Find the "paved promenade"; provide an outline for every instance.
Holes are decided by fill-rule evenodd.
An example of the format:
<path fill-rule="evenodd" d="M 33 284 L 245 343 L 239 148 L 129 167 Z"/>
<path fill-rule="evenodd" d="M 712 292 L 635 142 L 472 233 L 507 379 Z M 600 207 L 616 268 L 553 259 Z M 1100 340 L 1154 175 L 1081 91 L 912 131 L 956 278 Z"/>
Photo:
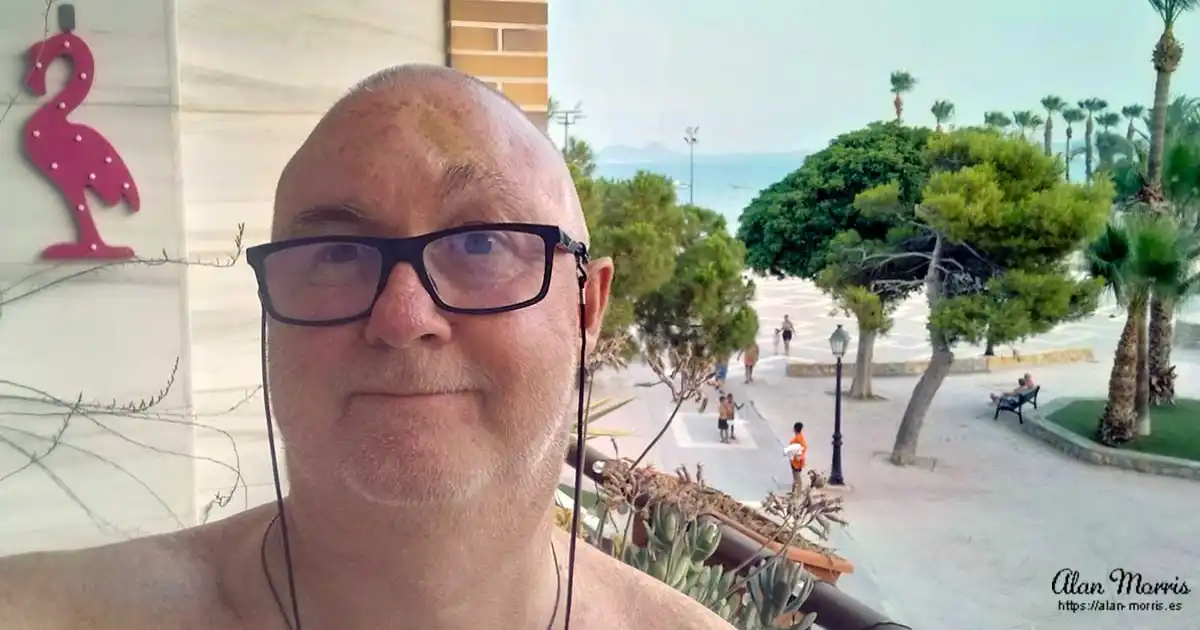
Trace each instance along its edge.
<path fill-rule="evenodd" d="M 861 570 L 842 587 L 918 630 L 1083 630 L 1173 630 L 1197 627 L 1200 609 L 1200 528 L 1197 524 L 1200 483 L 1088 465 L 1061 454 L 1016 429 L 1013 415 L 992 421 L 986 394 L 1013 386 L 1018 372 L 949 377 L 939 392 L 926 421 L 919 449 L 923 465 L 900 469 L 884 461 L 916 378 L 876 378 L 875 389 L 887 400 L 871 402 L 845 401 L 843 423 L 848 528 L 834 542 Z M 665 469 L 702 463 L 709 482 L 741 500 L 758 501 L 770 490 L 784 488 L 789 474 L 781 450 L 796 419 L 805 422 L 812 466 L 826 471 L 830 460 L 834 402 L 832 378 L 786 378 L 782 360 L 772 360 L 769 336 L 764 344 L 764 361 L 755 384 L 742 385 L 742 368 L 734 361 L 728 378 L 736 398 L 747 405 L 734 445 L 719 444 L 714 409 L 702 414 L 687 404 L 648 460 Z M 1104 314 L 1072 326 L 1074 331 L 1052 333 L 1062 339 L 1073 336 L 1096 347 L 1098 363 L 1038 368 L 1043 404 L 1057 397 L 1104 396 L 1113 341 L 1097 338 L 1107 328 L 1121 325 Z M 618 441 L 623 455 L 636 455 L 657 432 L 673 408 L 665 388 L 637 389 L 632 384 L 652 379 L 646 367 L 638 366 L 604 379 L 601 388 L 614 395 L 638 395 L 638 400 L 602 421 L 604 427 L 630 429 L 637 435 Z M 1107 575 L 1118 568 L 1139 572 L 1149 581 L 1187 580 L 1192 595 L 1115 596 Z M 1062 612 L 1059 600 L 1133 602 L 1182 604 L 1182 612 Z M 1079 570 L 1082 580 L 1105 582 L 1108 596 L 1058 596 L 1051 591 L 1052 578 L 1061 569 Z M 1181 394 L 1200 395 L 1200 354 L 1176 351 Z M 817 317 L 811 304 L 805 310 L 779 299 L 797 323 Z M 813 326 L 811 355 L 817 361 L 817 324 Z"/>

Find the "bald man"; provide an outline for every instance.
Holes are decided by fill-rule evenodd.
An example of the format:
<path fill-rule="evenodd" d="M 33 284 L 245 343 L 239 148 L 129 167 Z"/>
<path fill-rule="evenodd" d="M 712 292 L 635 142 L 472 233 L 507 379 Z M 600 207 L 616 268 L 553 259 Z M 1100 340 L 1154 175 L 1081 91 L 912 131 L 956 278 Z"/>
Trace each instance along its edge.
<path fill-rule="evenodd" d="M 580 277 L 577 259 L 588 236 L 569 174 L 559 153 L 510 101 L 473 79 L 440 67 L 409 66 L 383 71 L 362 83 L 328 112 L 285 168 L 277 187 L 271 243 L 248 250 L 269 322 L 268 383 L 273 410 L 287 453 L 288 494 L 282 512 L 272 503 L 199 528 L 87 550 L 33 554 L 0 560 L 0 626 L 7 630 L 295 629 L 286 552 L 290 557 L 301 626 L 309 630 L 466 629 L 538 630 L 564 627 L 568 540 L 548 516 L 568 442 L 580 348 Z M 586 545 L 579 545 L 571 629 L 730 628 L 686 596 Z M 604 259 L 585 262 L 583 330 L 588 352 L 600 331 L 614 267 Z"/>

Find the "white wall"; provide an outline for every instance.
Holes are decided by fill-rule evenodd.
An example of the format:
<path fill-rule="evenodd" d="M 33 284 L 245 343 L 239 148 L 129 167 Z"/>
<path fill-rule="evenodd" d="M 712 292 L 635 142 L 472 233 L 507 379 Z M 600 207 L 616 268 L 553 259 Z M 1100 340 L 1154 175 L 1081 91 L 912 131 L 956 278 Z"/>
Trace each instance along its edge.
<path fill-rule="evenodd" d="M 185 353 L 185 308 L 181 268 L 128 268 L 91 274 L 5 306 L 0 314 L 0 379 L 38 388 L 61 399 L 123 402 L 150 397 L 165 386 L 176 358 Z M 32 548 L 93 544 L 123 534 L 102 529 L 94 521 L 106 521 L 124 532 L 164 530 L 194 521 L 194 502 L 186 491 L 194 485 L 190 428 L 151 420 L 73 416 L 59 446 L 43 459 L 0 483 L 0 553 Z M 164 251 L 177 257 L 183 249 L 183 223 L 178 192 L 172 87 L 174 68 L 169 56 L 168 14 L 160 0 L 114 0 L 99 11 L 95 2 L 79 7 L 79 32 L 96 55 L 95 86 L 87 102 L 69 119 L 93 127 L 107 138 L 125 160 L 141 192 L 141 212 L 132 216 L 124 206 L 109 208 L 93 196 L 92 205 L 102 235 L 108 243 L 128 245 L 145 254 Z M 0 54 L 13 62 L 0 64 L 0 93 L 23 94 L 0 126 L 0 189 L 5 203 L 0 219 L 0 284 L 8 301 L 24 291 L 89 267 L 77 264 L 56 267 L 37 258 L 46 245 L 74 239 L 70 213 L 51 184 L 24 157 L 20 138 L 27 118 L 43 102 L 24 92 L 24 50 L 43 37 L 43 1 L 11 0 L 0 4 Z M 63 407 L 0 399 L 0 479 L 31 461 L 17 449 L 44 454 L 64 417 Z M 184 364 L 164 408 L 189 405 L 189 371 Z M 57 92 L 72 70 L 63 59 L 51 67 L 47 91 Z M 19 393 L 12 384 L 0 387 L 0 397 Z M 32 272 L 42 272 L 34 282 L 14 283 Z M 51 33 L 58 30 L 51 13 Z"/>
<path fill-rule="evenodd" d="M 233 268 L 128 267 L 81 278 L 4 307 L 0 314 L 0 379 L 37 387 L 64 399 L 125 400 L 150 397 L 163 387 L 177 358 L 181 367 L 158 420 L 97 417 L 110 430 L 75 416 L 63 442 L 51 455 L 5 479 L 31 459 L 13 448 L 44 452 L 55 432 L 63 415 L 22 416 L 21 412 L 56 410 L 6 398 L 16 392 L 0 383 L 0 553 L 88 545 L 195 523 L 216 492 L 227 492 L 237 477 L 227 466 L 237 463 L 251 489 L 209 515 L 215 519 L 273 498 L 260 396 L 230 413 L 221 413 L 259 386 L 258 309 L 250 268 L 240 259 Z M 159 252 L 211 261 L 231 254 L 237 223 L 245 223 L 248 246 L 267 240 L 275 177 L 323 112 L 350 84 L 375 70 L 400 62 L 444 62 L 442 0 L 365 0 L 352 4 L 313 0 L 105 0 L 104 4 L 77 2 L 78 31 L 97 56 L 96 86 L 87 102 L 70 119 L 95 127 L 113 143 L 130 167 L 141 191 L 142 212 L 96 206 L 101 232 L 110 243 L 129 244 L 148 257 Z M 18 149 L 22 126 L 37 104 L 25 94 L 0 126 L 0 186 L 6 210 L 0 213 L 0 286 L 11 299 L 16 280 L 37 271 L 48 281 L 83 267 L 55 268 L 37 259 L 42 247 L 72 235 L 67 208 Z M 13 60 L 43 34 L 42 0 L 8 0 L 0 4 L 0 53 Z M 20 89 L 24 68 L 0 63 L 0 94 Z M 51 71 L 50 90 L 62 85 L 69 69 L 63 61 Z M 97 527 L 97 520 L 114 523 L 116 530 Z M 59 476 L 63 490 L 46 472 Z M 227 436 L 237 443 L 237 458 Z"/>

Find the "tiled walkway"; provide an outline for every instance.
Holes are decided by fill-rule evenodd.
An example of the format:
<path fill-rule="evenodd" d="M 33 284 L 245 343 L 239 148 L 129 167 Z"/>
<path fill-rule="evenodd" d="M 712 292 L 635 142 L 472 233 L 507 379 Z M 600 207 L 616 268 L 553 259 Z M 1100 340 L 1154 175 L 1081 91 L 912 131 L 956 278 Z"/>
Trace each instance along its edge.
<path fill-rule="evenodd" d="M 884 461 L 916 378 L 876 379 L 876 390 L 886 401 L 844 403 L 844 471 L 851 490 L 845 494 L 851 527 L 834 542 L 860 569 L 842 585 L 849 592 L 919 630 L 1193 629 L 1200 605 L 1200 483 L 1087 465 L 1069 458 L 1015 429 L 1013 416 L 992 422 L 987 393 L 1012 387 L 1016 372 L 951 377 L 944 383 L 925 422 L 918 453 L 932 460 L 929 466 L 899 469 Z M 707 481 L 741 500 L 758 501 L 769 491 L 786 487 L 788 471 L 782 448 L 796 419 L 805 422 L 812 465 L 827 470 L 833 421 L 832 379 L 785 378 L 781 358 L 763 361 L 756 384 L 742 386 L 740 365 L 730 365 L 731 392 L 746 405 L 736 445 L 719 444 L 713 408 L 703 415 L 687 404 L 648 459 L 661 468 L 702 463 Z M 1194 593 L 1182 596 L 1112 597 L 1112 601 L 1181 603 L 1183 612 L 1062 612 L 1050 585 L 1054 574 L 1064 567 L 1080 571 L 1083 580 L 1107 582 L 1109 572 L 1117 568 L 1141 572 L 1148 581 L 1186 579 Z M 1114 337 L 1102 337 L 1121 322 L 1101 315 L 1058 338 L 1093 342 L 1100 362 L 1037 369 L 1045 402 L 1060 396 L 1104 396 Z M 623 455 L 635 456 L 657 433 L 673 407 L 664 388 L 632 389 L 629 384 L 651 380 L 645 367 L 604 378 L 604 388 L 638 395 L 638 400 L 603 420 L 603 426 L 630 429 L 637 434 L 618 442 Z M 1181 392 L 1200 396 L 1200 353 L 1176 351 Z M 763 308 L 765 318 L 785 309 L 798 321 L 820 321 L 820 313 L 781 298 Z M 818 346 L 815 331 L 807 343 L 815 360 Z M 809 326 L 813 331 L 833 328 L 827 322 Z"/>

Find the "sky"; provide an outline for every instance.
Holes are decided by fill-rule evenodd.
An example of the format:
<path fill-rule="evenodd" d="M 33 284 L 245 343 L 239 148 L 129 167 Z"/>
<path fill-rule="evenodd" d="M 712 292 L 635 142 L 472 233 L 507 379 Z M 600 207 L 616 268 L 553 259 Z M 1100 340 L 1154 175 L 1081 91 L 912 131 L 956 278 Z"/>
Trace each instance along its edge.
<path fill-rule="evenodd" d="M 947 0 L 853 0 L 837 2 L 799 0 L 550 0 L 550 91 L 566 107 L 580 102 L 586 115 L 571 132 L 600 148 L 616 145 L 641 146 L 656 143 L 685 152 L 684 127 L 699 126 L 698 153 L 809 151 L 820 149 L 835 135 L 892 115 L 889 73 L 907 69 L 919 82 L 906 98 L 905 121 L 933 125 L 929 109 L 934 99 L 953 101 L 960 124 L 979 124 L 986 110 L 1040 110 L 1039 99 L 1053 93 L 1071 102 L 1090 97 L 1106 98 L 1112 108 L 1153 101 L 1154 73 L 1150 59 L 1162 22 L 1146 0 L 1009 0 L 1002 2 Z M 1182 64 L 1174 76 L 1172 93 L 1200 94 L 1200 11 L 1183 17 L 1175 30 L 1185 49 Z"/>

